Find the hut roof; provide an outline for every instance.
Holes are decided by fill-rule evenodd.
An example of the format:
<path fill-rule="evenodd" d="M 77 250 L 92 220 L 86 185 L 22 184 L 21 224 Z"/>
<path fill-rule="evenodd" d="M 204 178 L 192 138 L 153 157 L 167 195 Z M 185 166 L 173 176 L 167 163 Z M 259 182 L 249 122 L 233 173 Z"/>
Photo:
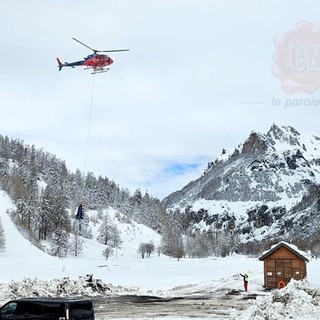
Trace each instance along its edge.
<path fill-rule="evenodd" d="M 265 259 L 281 247 L 285 247 L 286 249 L 294 254 L 299 257 L 306 262 L 310 261 L 305 257 L 306 253 L 298 249 L 295 245 L 289 244 L 283 241 L 282 241 L 276 245 L 272 246 L 270 250 L 265 251 L 259 258 L 260 262 L 261 261 Z"/>

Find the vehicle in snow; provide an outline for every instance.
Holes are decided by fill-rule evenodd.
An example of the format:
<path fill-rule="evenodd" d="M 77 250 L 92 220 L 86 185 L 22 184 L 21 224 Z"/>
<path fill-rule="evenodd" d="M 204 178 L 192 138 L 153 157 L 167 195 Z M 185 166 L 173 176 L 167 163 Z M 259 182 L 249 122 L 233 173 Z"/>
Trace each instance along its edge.
<path fill-rule="evenodd" d="M 0 319 L 25 320 L 29 319 L 68 320 L 94 320 L 94 312 L 92 300 L 89 298 L 70 298 L 42 297 L 40 298 L 21 298 L 9 301 L 0 308 Z"/>

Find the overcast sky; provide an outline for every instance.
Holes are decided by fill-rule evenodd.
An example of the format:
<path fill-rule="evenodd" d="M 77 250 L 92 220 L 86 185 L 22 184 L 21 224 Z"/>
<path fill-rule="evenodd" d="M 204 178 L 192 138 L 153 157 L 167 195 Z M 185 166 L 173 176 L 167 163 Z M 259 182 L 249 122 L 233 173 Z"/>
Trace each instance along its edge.
<path fill-rule="evenodd" d="M 26 143 L 43 149 L 66 161 L 67 167 L 73 171 L 78 168 L 84 172 L 90 171 L 113 180 L 122 187 L 134 191 L 137 187 L 160 199 L 179 189 L 202 174 L 208 162 L 220 155 L 222 148 L 233 148 L 246 139 L 252 130 L 265 133 L 273 123 L 294 126 L 298 131 L 319 133 L 320 106 L 299 106 L 285 105 L 296 99 L 319 99 L 319 89 L 307 94 L 303 89 L 290 94 L 283 89 L 280 78 L 272 73 L 278 37 L 294 29 L 297 23 L 306 21 L 320 27 L 319 1 L 270 0 L 266 1 L 190 0 L 93 0 L 89 1 L 29 0 L 1 0 L 0 5 L 0 135 L 21 139 Z M 80 60 L 92 52 L 71 39 L 75 37 L 96 50 L 130 48 L 129 52 L 109 54 L 115 62 L 107 73 L 94 76 L 82 68 L 65 68 L 59 73 L 56 63 L 56 57 L 68 62 Z M 273 105 L 276 98 L 280 103 Z"/>

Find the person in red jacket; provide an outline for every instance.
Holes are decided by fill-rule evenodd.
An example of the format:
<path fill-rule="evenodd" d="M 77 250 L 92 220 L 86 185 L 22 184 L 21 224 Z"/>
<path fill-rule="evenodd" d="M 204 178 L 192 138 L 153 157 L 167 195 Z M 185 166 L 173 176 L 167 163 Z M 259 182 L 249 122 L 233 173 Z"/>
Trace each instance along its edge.
<path fill-rule="evenodd" d="M 241 274 L 241 273 L 239 274 L 243 277 L 244 285 L 244 290 L 247 291 L 248 291 L 248 275 L 247 273 Z"/>

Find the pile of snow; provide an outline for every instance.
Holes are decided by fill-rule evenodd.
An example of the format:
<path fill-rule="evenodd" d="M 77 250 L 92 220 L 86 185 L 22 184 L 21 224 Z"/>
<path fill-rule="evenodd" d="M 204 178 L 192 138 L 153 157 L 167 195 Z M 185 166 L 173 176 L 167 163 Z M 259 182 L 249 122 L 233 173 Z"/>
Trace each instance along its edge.
<path fill-rule="evenodd" d="M 320 310 L 319 306 L 320 302 L 320 290 L 313 287 L 309 284 L 307 280 L 297 281 L 292 279 L 288 285 L 282 289 L 272 291 L 270 296 L 258 297 L 248 309 L 241 314 L 234 310 L 232 312 L 231 319 L 252 320 L 265 320 L 263 319 L 276 320 L 293 319 L 297 320 L 320 319 Z"/>
<path fill-rule="evenodd" d="M 43 296 L 50 297 L 67 297 L 90 296 L 92 297 L 102 295 L 123 293 L 124 289 L 120 287 L 113 286 L 112 284 L 106 284 L 100 279 L 93 279 L 92 275 L 88 275 L 84 276 L 80 276 L 75 280 L 70 279 L 68 276 L 60 279 L 47 280 L 43 280 L 35 278 L 28 278 L 18 281 L 13 280 L 7 283 L 0 284 L 0 301 L 4 301 L 24 297 L 39 297 Z M 127 288 L 127 293 L 136 291 L 133 288 Z"/>

